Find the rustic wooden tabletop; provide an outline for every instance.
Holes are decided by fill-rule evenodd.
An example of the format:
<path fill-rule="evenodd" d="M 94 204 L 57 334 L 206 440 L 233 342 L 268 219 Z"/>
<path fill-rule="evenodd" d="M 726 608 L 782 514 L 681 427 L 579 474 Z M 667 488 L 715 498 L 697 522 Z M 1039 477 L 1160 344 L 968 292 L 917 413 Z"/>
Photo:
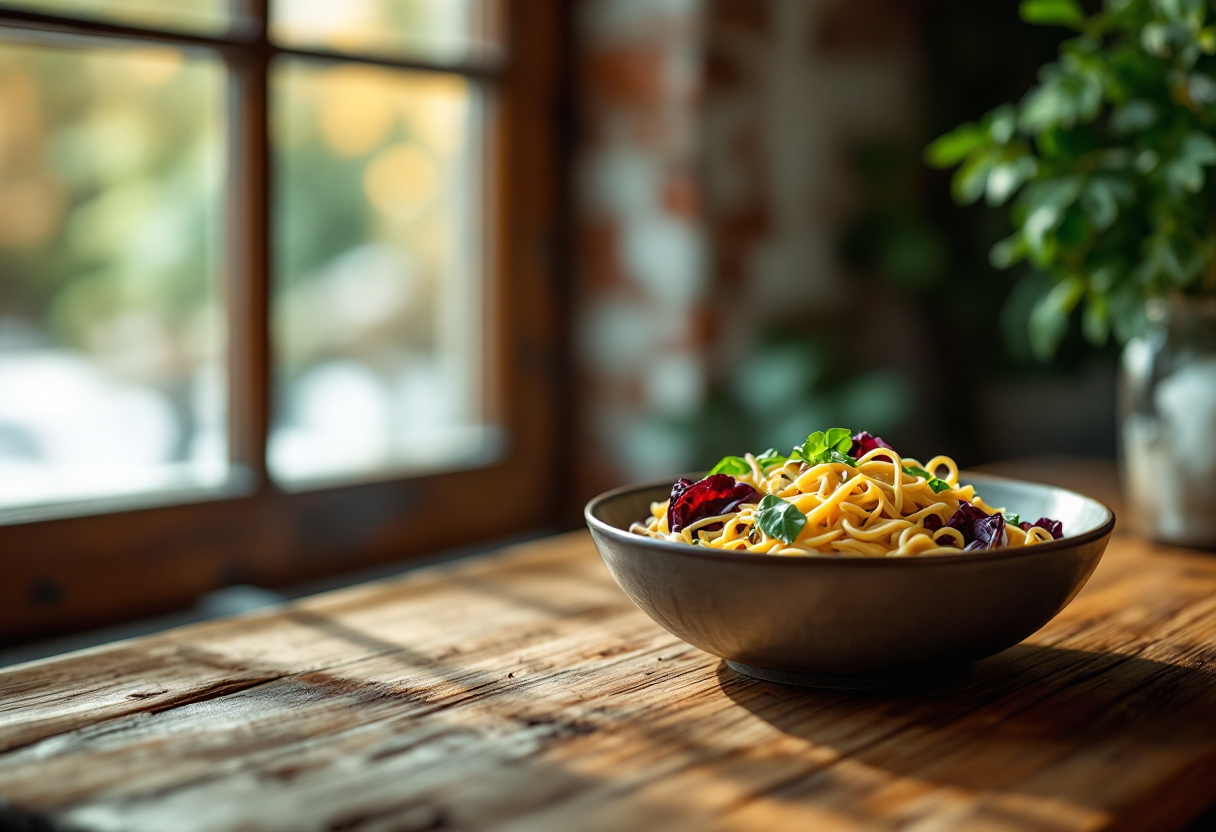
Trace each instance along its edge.
<path fill-rule="evenodd" d="M 199 625 L 0 671 L 0 817 L 21 828 L 105 830 L 423 830 L 427 829 L 600 830 L 630 829 L 1009 830 L 1179 829 L 1216 799 L 1216 556 L 1159 548 L 1118 535 L 1082 596 L 1030 640 L 933 687 L 893 692 L 822 692 L 753 681 L 663 631 L 633 607 L 611 581 L 584 532 L 394 579 L 323 595 L 268 612 Z"/>

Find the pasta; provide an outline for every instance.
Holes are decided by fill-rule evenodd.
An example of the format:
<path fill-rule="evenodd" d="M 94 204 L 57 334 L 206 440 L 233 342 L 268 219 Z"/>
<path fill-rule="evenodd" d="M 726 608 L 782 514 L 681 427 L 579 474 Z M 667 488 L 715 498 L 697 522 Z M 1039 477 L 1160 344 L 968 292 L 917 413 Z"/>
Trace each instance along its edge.
<path fill-rule="evenodd" d="M 1031 524 L 1000 508 L 989 507 L 970 485 L 959 484 L 957 464 L 947 456 L 934 456 L 924 465 L 915 459 L 904 458 L 878 437 L 837 428 L 812 435 L 787 458 L 770 449 L 759 456 L 727 457 L 701 481 L 678 480 L 669 499 L 652 504 L 650 518 L 632 525 L 630 531 L 653 538 L 729 551 L 780 556 L 911 557 L 1040 544 L 1062 536 L 1062 524 L 1044 517 Z"/>

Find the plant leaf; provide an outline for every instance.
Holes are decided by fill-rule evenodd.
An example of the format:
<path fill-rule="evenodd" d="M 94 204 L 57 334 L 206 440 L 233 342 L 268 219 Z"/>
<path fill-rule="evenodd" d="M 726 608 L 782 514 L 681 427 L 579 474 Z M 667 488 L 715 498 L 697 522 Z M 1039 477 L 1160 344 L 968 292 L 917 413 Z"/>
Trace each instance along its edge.
<path fill-rule="evenodd" d="M 733 476 L 738 476 L 747 474 L 751 472 L 751 467 L 744 458 L 737 456 L 727 456 L 722 459 L 707 473 L 706 477 L 718 474 L 727 474 Z"/>
<path fill-rule="evenodd" d="M 1197 132 L 1190 132 L 1183 138 L 1181 146 L 1181 154 L 1193 162 L 1200 165 L 1211 165 L 1216 163 L 1216 141 L 1208 134 Z"/>
<path fill-rule="evenodd" d="M 808 462 L 815 462 L 820 456 L 824 455 L 828 447 L 826 434 L 821 431 L 816 431 L 809 435 L 803 445 L 795 452 L 800 453 L 802 459 Z"/>
<path fill-rule="evenodd" d="M 787 461 L 787 457 L 783 456 L 775 448 L 770 448 L 755 458 L 757 462 L 762 470 L 775 465 L 782 465 Z"/>
<path fill-rule="evenodd" d="M 938 168 L 947 168 L 958 164 L 975 151 L 988 144 L 989 138 L 987 130 L 975 123 L 966 123 L 943 135 L 928 145 L 924 152 L 924 159 L 930 166 Z"/>
<path fill-rule="evenodd" d="M 826 433 L 827 444 L 829 448 L 834 449 L 843 453 L 848 451 L 852 446 L 851 433 L 849 429 L 841 428 L 831 428 Z"/>
<path fill-rule="evenodd" d="M 952 197 L 960 204 L 970 204 L 975 202 L 985 193 L 989 173 L 998 160 L 998 155 L 990 149 L 972 154 L 956 171 L 952 179 Z"/>
<path fill-rule="evenodd" d="M 1091 225 L 1095 231 L 1101 232 L 1110 228 L 1114 223 L 1118 214 L 1118 203 L 1114 190 L 1107 179 L 1103 177 L 1094 177 L 1087 182 L 1080 196 L 1080 203 Z"/>
<path fill-rule="evenodd" d="M 999 241 L 992 246 L 989 255 L 990 262 L 995 268 L 1002 269 L 1008 268 L 1024 259 L 1027 253 L 1027 247 L 1024 237 L 1019 231 L 1009 237 Z"/>
<path fill-rule="evenodd" d="M 1105 345 L 1109 337 L 1110 328 L 1109 307 L 1106 295 L 1091 293 L 1087 299 L 1082 319 L 1082 332 L 1088 342 L 1094 346 L 1099 348 Z"/>
<path fill-rule="evenodd" d="M 1178 154 L 1167 163 L 1164 172 L 1167 186 L 1174 195 L 1181 196 L 1184 192 L 1198 193 L 1202 190 L 1206 179 L 1204 167 L 1216 163 L 1216 141 L 1204 133 L 1190 132 L 1183 137 Z"/>
<path fill-rule="evenodd" d="M 935 494 L 948 489 L 952 487 L 948 483 L 941 479 L 936 477 L 929 472 L 917 466 L 903 466 L 902 469 L 905 474 L 916 477 L 923 477 Z"/>
<path fill-rule="evenodd" d="M 1015 106 L 1011 104 L 1004 104 L 989 113 L 985 118 L 988 134 L 995 144 L 1003 145 L 1009 142 L 1014 136 L 1017 125 L 1017 111 Z"/>
<path fill-rule="evenodd" d="M 1031 253 L 1042 252 L 1046 247 L 1046 236 L 1061 224 L 1066 210 L 1076 201 L 1082 190 L 1080 178 L 1073 176 L 1036 182 L 1029 186 L 1020 200 L 1026 212 L 1021 231 Z"/>
<path fill-rule="evenodd" d="M 833 449 L 828 452 L 828 457 L 826 461 L 836 463 L 847 465 L 856 468 L 858 463 L 857 458 Z"/>
<path fill-rule="evenodd" d="M 1113 287 L 1109 295 L 1110 301 L 1110 315 L 1112 330 L 1117 340 L 1125 342 L 1143 333 L 1148 325 L 1145 307 L 1138 287 L 1129 281 Z"/>
<path fill-rule="evenodd" d="M 1116 134 L 1124 135 L 1146 129 L 1157 122 L 1157 110 L 1152 102 L 1145 100 L 1132 100 L 1112 111 L 1110 119 L 1110 127 Z"/>
<path fill-rule="evenodd" d="M 1204 53 L 1209 55 L 1216 54 L 1216 28 L 1209 26 L 1201 30 L 1197 36 L 1196 41 L 1200 48 Z"/>
<path fill-rule="evenodd" d="M 996 206 L 1003 204 L 1027 181 L 1033 177 L 1038 167 L 1033 159 L 1027 156 L 1022 156 L 1017 158 L 999 163 L 993 166 L 988 175 L 985 189 L 986 199 L 989 205 Z"/>
<path fill-rule="evenodd" d="M 826 432 L 818 431 L 809 435 L 804 445 L 796 449 L 792 458 L 799 458 L 810 464 L 819 464 L 834 462 L 856 466 L 856 459 L 847 456 L 847 451 L 852 447 L 851 430 L 844 428 L 832 428 Z"/>
<path fill-rule="evenodd" d="M 1167 58 L 1170 54 L 1170 39 L 1168 26 L 1161 23 L 1153 22 L 1145 25 L 1140 33 L 1141 44 L 1145 51 L 1158 58 Z"/>
<path fill-rule="evenodd" d="M 1079 3 L 1074 0 L 1023 0 L 1019 7 L 1019 13 L 1024 22 L 1040 25 L 1057 25 L 1080 29 L 1084 24 L 1086 17 Z"/>
<path fill-rule="evenodd" d="M 763 532 L 773 538 L 781 540 L 787 544 L 792 544 L 806 524 L 806 517 L 794 504 L 774 495 L 766 495 L 759 504 L 757 512 L 757 524 Z"/>
<path fill-rule="evenodd" d="M 1068 316 L 1083 294 L 1084 284 L 1078 277 L 1072 276 L 1058 283 L 1035 304 L 1029 319 L 1030 340 L 1032 351 L 1039 360 L 1045 362 L 1052 358 L 1067 329 Z"/>

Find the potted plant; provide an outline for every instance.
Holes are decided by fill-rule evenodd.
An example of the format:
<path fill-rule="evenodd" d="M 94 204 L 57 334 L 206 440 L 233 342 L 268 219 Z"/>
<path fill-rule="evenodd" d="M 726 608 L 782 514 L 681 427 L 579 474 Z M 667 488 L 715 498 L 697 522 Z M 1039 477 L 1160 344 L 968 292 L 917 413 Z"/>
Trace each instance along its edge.
<path fill-rule="evenodd" d="M 1088 15 L 1076 0 L 1024 0 L 1019 11 L 1026 22 L 1069 27 L 1079 33 L 1061 44 L 1058 60 L 1041 68 L 1038 82 L 1018 104 L 1006 104 L 932 142 L 925 159 L 936 167 L 957 167 L 952 182 L 953 197 L 960 203 L 1010 204 L 1014 233 L 994 246 L 989 257 L 998 269 L 1023 263 L 1051 279 L 1030 317 L 1030 341 L 1038 358 L 1049 361 L 1071 322 L 1077 319 L 1087 340 L 1101 346 L 1112 336 L 1123 344 L 1120 405 L 1123 476 L 1134 523 L 1156 538 L 1189 545 L 1216 546 L 1216 180 L 1216 5 L 1206 0 L 1107 0 L 1101 10 Z"/>

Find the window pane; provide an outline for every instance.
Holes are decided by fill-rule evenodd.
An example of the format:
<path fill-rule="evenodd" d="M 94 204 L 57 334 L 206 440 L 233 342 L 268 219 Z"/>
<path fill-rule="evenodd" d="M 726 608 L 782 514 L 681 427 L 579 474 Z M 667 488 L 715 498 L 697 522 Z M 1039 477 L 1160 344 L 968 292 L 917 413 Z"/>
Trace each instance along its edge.
<path fill-rule="evenodd" d="M 228 28 L 233 0 L 4 0 L 4 5 L 36 12 L 82 18 L 150 28 L 166 28 L 206 34 L 220 34 Z"/>
<path fill-rule="evenodd" d="M 220 484 L 227 469 L 224 327 L 219 274 L 223 168 L 222 104 L 224 73 L 217 61 L 168 49 L 126 48 L 65 49 L 0 42 L 0 508 Z"/>
<path fill-rule="evenodd" d="M 467 465 L 489 452 L 494 433 L 485 428 L 482 403 L 483 289 L 480 249 L 482 190 L 480 168 L 482 141 L 475 88 L 459 76 L 391 71 L 355 65 L 324 66 L 281 62 L 274 72 L 276 216 L 274 314 L 277 398 L 268 461 L 273 475 L 281 481 Z"/>
<path fill-rule="evenodd" d="M 498 0 L 342 0 L 272 0 L 271 35 L 281 44 L 351 52 L 370 52 L 410 56 L 438 61 L 478 60 L 494 57 L 498 40 Z"/>

